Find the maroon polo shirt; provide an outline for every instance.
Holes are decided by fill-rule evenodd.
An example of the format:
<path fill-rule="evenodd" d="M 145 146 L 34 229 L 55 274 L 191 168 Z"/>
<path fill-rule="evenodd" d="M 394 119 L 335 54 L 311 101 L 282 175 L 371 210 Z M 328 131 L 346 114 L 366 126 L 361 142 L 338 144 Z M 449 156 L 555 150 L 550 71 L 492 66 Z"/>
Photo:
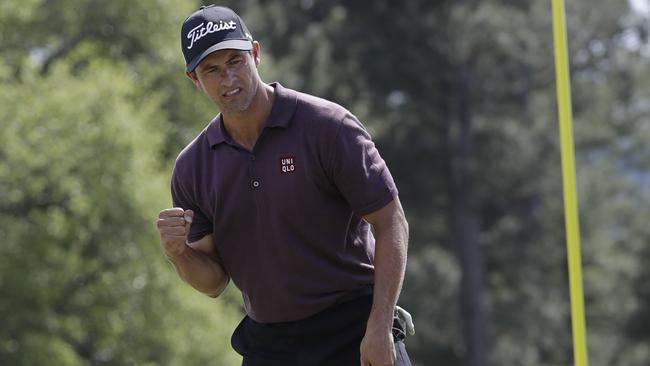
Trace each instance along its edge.
<path fill-rule="evenodd" d="M 397 189 L 385 163 L 380 156 L 368 133 L 355 116 L 337 104 L 283 87 L 274 82 L 275 96 L 271 112 L 253 150 L 249 151 L 238 144 L 229 136 L 219 115 L 181 152 L 176 161 L 172 178 L 172 196 L 174 206 L 193 210 L 195 214 L 189 237 L 190 243 L 212 233 L 225 270 L 242 293 L 247 314 L 258 322 L 267 323 L 300 320 L 325 309 L 347 292 L 373 283 L 374 240 L 369 225 L 362 217 L 383 207 L 395 198 Z"/>

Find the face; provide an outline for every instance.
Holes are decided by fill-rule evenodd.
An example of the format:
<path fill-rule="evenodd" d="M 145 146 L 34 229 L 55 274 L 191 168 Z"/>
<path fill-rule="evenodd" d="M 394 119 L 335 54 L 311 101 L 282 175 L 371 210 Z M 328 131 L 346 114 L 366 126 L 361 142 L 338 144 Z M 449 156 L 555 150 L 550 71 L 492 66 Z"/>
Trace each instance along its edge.
<path fill-rule="evenodd" d="M 244 51 L 227 49 L 214 52 L 202 60 L 193 72 L 187 74 L 193 81 L 210 99 L 216 103 L 222 113 L 227 114 L 246 112 L 251 105 L 258 89 L 260 81 L 257 69 L 259 62 L 259 44 L 255 41 L 252 51 Z"/>

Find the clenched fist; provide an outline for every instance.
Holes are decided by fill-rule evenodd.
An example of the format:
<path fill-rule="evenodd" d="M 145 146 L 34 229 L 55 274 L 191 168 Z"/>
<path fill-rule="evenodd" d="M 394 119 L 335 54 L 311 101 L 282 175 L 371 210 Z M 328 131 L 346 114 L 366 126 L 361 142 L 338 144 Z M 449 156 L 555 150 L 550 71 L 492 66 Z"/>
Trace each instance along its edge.
<path fill-rule="evenodd" d="M 181 208 L 171 208 L 162 210 L 157 221 L 157 227 L 160 233 L 161 243 L 166 256 L 172 258 L 178 257 L 183 254 L 186 248 L 186 244 L 192 221 L 194 215 L 192 210 L 185 210 Z"/>

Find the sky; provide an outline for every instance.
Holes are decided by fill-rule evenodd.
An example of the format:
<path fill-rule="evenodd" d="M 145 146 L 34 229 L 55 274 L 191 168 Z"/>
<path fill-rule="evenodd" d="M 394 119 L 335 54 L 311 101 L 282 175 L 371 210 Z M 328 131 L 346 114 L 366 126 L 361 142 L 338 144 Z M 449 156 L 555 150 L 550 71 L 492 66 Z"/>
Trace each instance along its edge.
<path fill-rule="evenodd" d="M 646 15 L 650 15 L 650 0 L 629 0 L 630 3 L 635 10 Z"/>

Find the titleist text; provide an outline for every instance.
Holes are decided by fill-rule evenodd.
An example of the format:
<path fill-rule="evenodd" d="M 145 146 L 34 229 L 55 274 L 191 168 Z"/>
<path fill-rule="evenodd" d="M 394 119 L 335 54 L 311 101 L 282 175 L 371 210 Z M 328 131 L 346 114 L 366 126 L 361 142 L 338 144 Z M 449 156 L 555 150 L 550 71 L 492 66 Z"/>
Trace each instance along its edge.
<path fill-rule="evenodd" d="M 202 23 L 188 32 L 187 37 L 191 41 L 187 49 L 191 49 L 196 42 L 208 34 L 214 33 L 223 30 L 236 30 L 236 21 L 231 21 L 227 22 L 219 21 L 219 23 L 208 22 L 204 27 L 204 23 Z"/>

